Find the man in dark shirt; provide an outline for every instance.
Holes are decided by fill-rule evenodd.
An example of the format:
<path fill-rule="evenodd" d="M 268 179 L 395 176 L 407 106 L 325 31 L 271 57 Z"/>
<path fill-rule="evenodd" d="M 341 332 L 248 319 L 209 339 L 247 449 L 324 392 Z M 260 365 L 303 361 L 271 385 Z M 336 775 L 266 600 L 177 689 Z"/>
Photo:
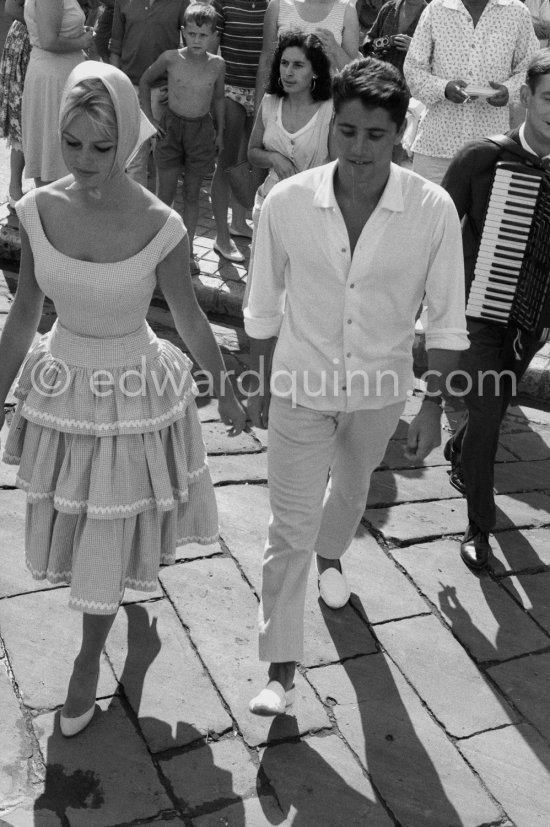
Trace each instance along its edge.
<path fill-rule="evenodd" d="M 465 395 L 467 414 L 445 447 L 445 456 L 451 463 L 451 484 L 466 495 L 468 507 L 468 524 L 461 546 L 461 557 L 472 569 L 480 569 L 487 565 L 490 554 L 488 536 L 497 521 L 493 489 L 495 456 L 497 450 L 500 425 L 518 382 L 534 355 L 544 343 L 518 330 L 513 324 L 504 326 L 473 319 L 468 319 L 470 347 L 461 357 L 460 368 L 464 373 L 469 390 Z M 508 134 L 510 148 L 503 147 L 487 138 L 470 142 L 455 156 L 441 184 L 452 197 L 463 224 L 463 240 L 467 296 L 471 285 L 496 163 L 500 161 L 517 161 L 540 168 L 550 169 L 550 49 L 538 53 L 531 61 L 520 93 L 521 101 L 526 108 L 526 123 Z"/>
<path fill-rule="evenodd" d="M 120 0 L 116 0 L 115 4 L 110 46 L 110 62 L 126 73 L 139 94 L 138 86 L 141 76 L 145 71 L 164 51 L 178 49 L 180 45 L 180 29 L 183 24 L 183 17 L 190 0 Z M 145 186 L 147 185 L 147 162 L 150 148 L 147 141 L 139 151 L 129 166 L 128 171 L 132 178 Z M 159 89 L 166 84 L 161 80 L 153 91 L 152 100 L 154 114 L 159 120 L 162 113 Z"/>

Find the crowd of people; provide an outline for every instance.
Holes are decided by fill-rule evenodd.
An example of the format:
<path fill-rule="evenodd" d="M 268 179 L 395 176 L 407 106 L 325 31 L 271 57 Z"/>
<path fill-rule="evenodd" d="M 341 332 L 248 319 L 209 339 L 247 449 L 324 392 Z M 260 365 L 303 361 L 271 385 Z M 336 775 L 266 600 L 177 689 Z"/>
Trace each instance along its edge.
<path fill-rule="evenodd" d="M 494 520 L 493 469 L 501 421 L 520 377 L 546 334 L 465 316 L 495 168 L 500 161 L 519 163 L 550 185 L 550 49 L 539 50 L 543 26 L 521 0 L 392 0 L 382 5 L 336 0 L 241 0 L 189 3 L 185 0 L 116 1 L 84 8 L 80 0 L 5 0 L 14 19 L 1 60 L 0 125 L 11 146 L 10 206 L 20 226 L 21 260 L 18 289 L 0 341 L 0 400 L 3 404 L 17 376 L 16 407 L 2 459 L 19 466 L 17 482 L 27 493 L 26 561 L 33 577 L 70 585 L 69 604 L 83 613 L 82 639 L 59 722 L 67 738 L 80 732 L 93 718 L 101 652 L 126 588 L 154 591 L 160 566 L 174 562 L 176 545 L 217 540 L 217 511 L 195 404 L 191 362 L 179 349 L 156 337 L 144 318 L 155 286 L 163 291 L 179 334 L 211 381 L 228 434 L 237 436 L 248 424 L 269 430 L 268 481 L 271 508 L 259 616 L 260 658 L 268 663 L 268 683 L 250 702 L 251 713 L 272 716 L 291 709 L 295 669 L 303 651 L 303 612 L 308 571 L 315 553 L 320 597 L 331 610 L 346 605 L 351 591 L 341 562 L 362 517 L 373 471 L 381 461 L 412 387 L 412 345 L 419 308 L 426 307 L 428 369 L 424 400 L 408 431 L 406 458 L 418 464 L 441 442 L 441 413 L 449 395 L 464 396 L 464 418 L 445 448 L 451 484 L 467 497 L 468 523 L 459 550 L 472 570 L 487 566 Z M 200 267 L 192 249 L 203 177 L 210 176 L 217 254 L 233 262 L 244 259 L 233 238 L 250 237 L 251 251 L 243 310 L 257 387 L 239 400 L 206 318 L 196 302 L 192 279 Z M 232 190 L 227 172 L 243 162 L 263 171 L 251 216 Z M 413 170 L 401 163 L 412 94 L 426 108 L 412 146 Z M 57 321 L 29 352 L 46 294 L 55 302 Z M 474 379 L 488 369 L 506 380 L 483 388 Z M 183 220 L 171 207 L 183 176 Z M 36 186 L 23 197 L 23 169 Z M 465 392 L 450 378 L 457 373 L 469 381 Z M 152 176 L 157 195 L 146 187 Z"/>

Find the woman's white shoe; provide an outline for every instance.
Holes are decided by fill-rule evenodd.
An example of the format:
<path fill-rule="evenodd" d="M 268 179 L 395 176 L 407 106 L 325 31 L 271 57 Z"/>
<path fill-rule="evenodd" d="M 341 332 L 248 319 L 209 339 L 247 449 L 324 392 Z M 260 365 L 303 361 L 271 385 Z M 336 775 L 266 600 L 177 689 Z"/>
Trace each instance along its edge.
<path fill-rule="evenodd" d="M 60 728 L 64 737 L 73 737 L 82 731 L 92 720 L 95 710 L 95 701 L 91 708 L 81 715 L 77 717 L 66 717 L 61 714 L 60 717 Z"/>
<path fill-rule="evenodd" d="M 270 681 L 264 689 L 250 701 L 249 708 L 251 713 L 261 716 L 269 717 L 291 712 L 295 698 L 295 688 L 293 685 L 289 690 L 285 691 L 284 687 L 277 681 Z"/>

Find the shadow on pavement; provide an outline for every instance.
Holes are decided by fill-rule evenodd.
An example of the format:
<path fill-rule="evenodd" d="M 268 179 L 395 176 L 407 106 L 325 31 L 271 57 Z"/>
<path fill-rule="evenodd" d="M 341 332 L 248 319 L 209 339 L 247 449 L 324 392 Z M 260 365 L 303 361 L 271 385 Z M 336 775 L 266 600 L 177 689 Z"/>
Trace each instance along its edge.
<path fill-rule="evenodd" d="M 459 825 L 462 821 L 446 793 L 436 767 L 417 733 L 424 725 L 421 720 L 426 714 L 415 697 L 405 705 L 404 699 L 406 694 L 411 698 L 411 692 L 391 662 L 381 653 L 342 660 L 340 668 L 345 670 L 349 688 L 348 693 L 341 691 L 341 698 L 335 693 L 333 712 L 340 730 L 368 773 L 377 792 L 391 808 L 393 816 L 400 824 L 427 827 Z M 333 612 L 320 604 L 327 628 L 337 648 L 339 638 Z M 358 596 L 354 594 L 354 605 L 363 617 L 368 616 Z"/>
<path fill-rule="evenodd" d="M 233 792 L 233 774 L 216 766 L 212 752 L 204 742 L 205 736 L 190 723 L 183 721 L 177 723 L 176 730 L 164 721 L 153 717 L 137 717 L 146 673 L 160 651 L 162 642 L 157 631 L 156 617 L 150 624 L 147 611 L 137 603 L 122 606 L 128 615 L 127 655 L 119 682 L 122 699 L 114 695 L 105 711 L 97 706 L 92 725 L 81 734 L 69 740 L 61 736 L 57 714 L 54 730 L 48 739 L 44 757 L 46 769 L 44 792 L 35 802 L 35 827 L 65 827 L 77 823 L 106 827 L 112 824 L 142 822 L 164 811 L 174 817 L 174 798 L 182 811 L 181 824 L 191 824 L 191 818 L 212 810 L 212 803 L 192 806 L 182 799 L 181 792 L 170 790 L 172 801 L 166 796 L 165 789 L 171 787 L 167 778 L 159 779 L 156 769 L 163 757 L 173 758 L 176 753 L 181 755 L 200 750 L 200 776 L 185 781 L 187 789 L 208 784 L 217 810 L 231 804 L 231 827 L 245 827 L 245 817 L 241 799 Z M 156 754 L 153 761 L 143 736 L 142 731 L 155 734 L 167 745 L 161 754 Z M 190 746 L 181 749 L 182 735 Z M 131 709 L 126 697 L 131 687 Z"/>

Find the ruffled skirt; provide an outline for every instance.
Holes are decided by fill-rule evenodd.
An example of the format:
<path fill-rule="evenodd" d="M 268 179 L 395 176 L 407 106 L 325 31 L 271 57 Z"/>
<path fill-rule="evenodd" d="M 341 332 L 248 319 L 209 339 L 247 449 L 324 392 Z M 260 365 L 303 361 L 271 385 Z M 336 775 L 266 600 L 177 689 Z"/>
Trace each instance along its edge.
<path fill-rule="evenodd" d="M 96 615 L 116 612 L 126 586 L 148 592 L 156 589 L 159 565 L 174 563 L 176 547 L 190 542 L 213 543 L 217 539 L 218 527 L 214 492 L 208 468 L 194 397 L 196 390 L 190 372 L 190 360 L 171 344 L 157 338 L 147 325 L 122 338 L 100 339 L 75 335 L 56 322 L 51 332 L 42 337 L 29 354 L 23 366 L 15 394 L 18 400 L 3 457 L 5 462 L 19 465 L 17 484 L 27 492 L 26 535 L 26 562 L 34 578 L 71 585 L 70 606 Z"/>

